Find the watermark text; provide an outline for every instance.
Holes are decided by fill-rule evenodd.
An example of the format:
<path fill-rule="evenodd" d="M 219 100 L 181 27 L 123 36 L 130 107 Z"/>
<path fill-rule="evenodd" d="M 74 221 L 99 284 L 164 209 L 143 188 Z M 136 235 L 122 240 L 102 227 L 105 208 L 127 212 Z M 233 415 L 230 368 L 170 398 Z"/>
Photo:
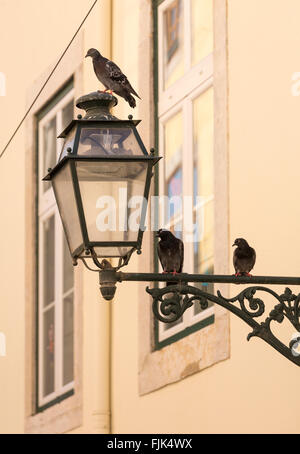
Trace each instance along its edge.
<path fill-rule="evenodd" d="M 2 72 L 0 72 L 0 96 L 2 96 L 2 97 L 6 95 L 6 78 L 4 73 Z"/>

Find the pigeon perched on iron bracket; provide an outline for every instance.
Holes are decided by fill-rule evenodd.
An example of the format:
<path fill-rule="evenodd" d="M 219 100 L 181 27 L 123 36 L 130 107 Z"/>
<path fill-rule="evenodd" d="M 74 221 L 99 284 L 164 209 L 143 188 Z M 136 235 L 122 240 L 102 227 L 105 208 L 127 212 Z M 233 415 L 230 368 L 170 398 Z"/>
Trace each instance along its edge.
<path fill-rule="evenodd" d="M 235 270 L 235 276 L 252 276 L 248 273 L 253 269 L 256 259 L 256 253 L 254 249 L 250 247 L 248 243 L 245 239 L 241 238 L 237 238 L 232 246 L 237 246 L 234 252 L 233 257 L 233 263 Z"/>
<path fill-rule="evenodd" d="M 155 236 L 161 239 L 160 240 L 157 246 L 158 255 L 163 269 L 163 273 L 171 273 L 175 275 L 182 272 L 184 257 L 184 245 L 182 241 L 174 236 L 172 232 L 168 231 L 169 230 L 160 229 Z M 175 285 L 177 283 L 171 282 L 167 282 L 167 286 L 171 285 Z"/>

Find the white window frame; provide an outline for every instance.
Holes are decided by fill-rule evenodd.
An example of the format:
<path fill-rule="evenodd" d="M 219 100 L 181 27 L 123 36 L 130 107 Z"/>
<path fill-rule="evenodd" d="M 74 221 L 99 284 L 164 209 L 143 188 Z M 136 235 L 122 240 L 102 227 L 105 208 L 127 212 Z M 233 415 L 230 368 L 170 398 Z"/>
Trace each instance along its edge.
<path fill-rule="evenodd" d="M 212 53 L 205 57 L 196 65 L 192 67 L 191 44 L 190 40 L 184 39 L 184 51 L 185 59 L 184 63 L 185 69 L 185 74 L 171 86 L 166 90 L 163 89 L 164 85 L 163 60 L 163 19 L 165 10 L 172 4 L 174 0 L 165 0 L 158 8 L 158 66 L 159 70 L 158 79 L 159 93 L 158 114 L 159 118 L 186 96 L 193 92 L 200 85 L 212 78 L 213 72 L 213 55 Z M 182 0 L 184 20 L 184 37 L 189 36 L 191 28 L 191 0 Z"/>
<path fill-rule="evenodd" d="M 207 90 L 213 86 L 213 53 L 209 54 L 196 65 L 192 67 L 191 40 L 185 38 L 191 36 L 191 0 L 182 0 L 184 24 L 184 41 L 185 71 L 184 75 L 171 86 L 164 91 L 164 64 L 163 55 L 164 49 L 163 24 L 165 11 L 175 0 L 165 0 L 158 8 L 158 91 L 159 99 L 158 106 L 159 128 L 159 148 L 161 157 L 165 155 L 164 145 L 164 130 L 166 122 L 182 110 L 183 116 L 182 184 L 183 195 L 193 195 L 193 170 L 194 166 L 193 133 L 193 101 Z M 158 322 L 158 342 L 162 342 L 189 327 L 198 323 L 214 314 L 214 305 L 194 316 L 192 308 L 183 314 L 181 323 L 167 329 L 164 323 Z M 183 230 L 183 239 L 185 246 L 184 271 L 194 273 L 194 262 L 193 243 L 184 241 L 187 233 Z M 160 161 L 159 184 L 159 195 L 164 195 L 165 181 L 165 167 L 164 158 Z M 175 221 L 179 221 L 182 217 L 181 213 Z M 204 202 L 205 203 L 211 202 L 213 198 Z M 164 225 L 168 229 L 171 225 Z M 174 224 L 174 218 L 171 223 Z"/>
<path fill-rule="evenodd" d="M 39 273 L 38 278 L 39 282 L 38 303 L 38 406 L 42 407 L 62 395 L 66 393 L 74 388 L 74 380 L 63 386 L 63 301 L 65 296 L 69 293 L 74 292 L 74 288 L 67 293 L 63 294 L 63 237 L 64 233 L 57 206 L 55 200 L 52 185 L 48 190 L 43 192 L 43 183 L 42 179 L 43 175 L 47 173 L 47 169 L 43 169 L 44 156 L 43 155 L 43 128 L 46 123 L 56 116 L 56 138 L 62 131 L 62 110 L 74 97 L 75 90 L 71 89 L 38 123 L 38 142 L 39 180 L 38 185 L 39 199 L 38 210 L 39 240 L 38 257 Z M 54 216 L 55 234 L 55 268 L 54 279 L 55 287 L 54 291 L 55 301 L 50 304 L 55 306 L 54 317 L 55 325 L 54 346 L 55 350 L 54 355 L 54 392 L 43 397 L 43 386 L 44 382 L 43 369 L 43 341 L 44 333 L 43 314 L 45 311 L 43 304 L 44 286 L 43 277 L 44 268 L 43 239 L 43 223 L 52 216 Z M 56 161 L 59 157 L 63 143 L 63 139 L 56 139 Z M 49 310 L 49 304 L 45 310 Z"/>

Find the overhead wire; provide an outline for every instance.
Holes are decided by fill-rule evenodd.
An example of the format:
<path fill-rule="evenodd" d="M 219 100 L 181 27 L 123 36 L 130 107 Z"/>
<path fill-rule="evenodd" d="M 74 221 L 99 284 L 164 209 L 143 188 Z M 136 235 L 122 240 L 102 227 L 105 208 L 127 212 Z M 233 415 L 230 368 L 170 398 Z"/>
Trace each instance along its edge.
<path fill-rule="evenodd" d="M 73 36 L 67 47 L 65 49 L 44 83 L 27 110 L 16 128 L 11 136 L 9 140 L 3 149 L 0 154 L 1 159 L 7 149 L 19 130 L 34 105 L 44 89 L 63 58 L 73 42 L 82 27 L 98 1 L 99 0 L 95 0 Z"/>

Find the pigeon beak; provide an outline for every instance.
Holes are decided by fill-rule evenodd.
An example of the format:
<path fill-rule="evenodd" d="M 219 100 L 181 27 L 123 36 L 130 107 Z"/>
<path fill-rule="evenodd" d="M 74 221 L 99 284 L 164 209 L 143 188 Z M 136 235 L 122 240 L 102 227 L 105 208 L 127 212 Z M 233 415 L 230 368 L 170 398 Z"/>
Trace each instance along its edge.
<path fill-rule="evenodd" d="M 85 58 L 89 57 L 89 56 L 88 52 L 85 56 Z"/>
<path fill-rule="evenodd" d="M 232 247 L 237 245 L 234 241 L 234 244 L 232 244 Z"/>

